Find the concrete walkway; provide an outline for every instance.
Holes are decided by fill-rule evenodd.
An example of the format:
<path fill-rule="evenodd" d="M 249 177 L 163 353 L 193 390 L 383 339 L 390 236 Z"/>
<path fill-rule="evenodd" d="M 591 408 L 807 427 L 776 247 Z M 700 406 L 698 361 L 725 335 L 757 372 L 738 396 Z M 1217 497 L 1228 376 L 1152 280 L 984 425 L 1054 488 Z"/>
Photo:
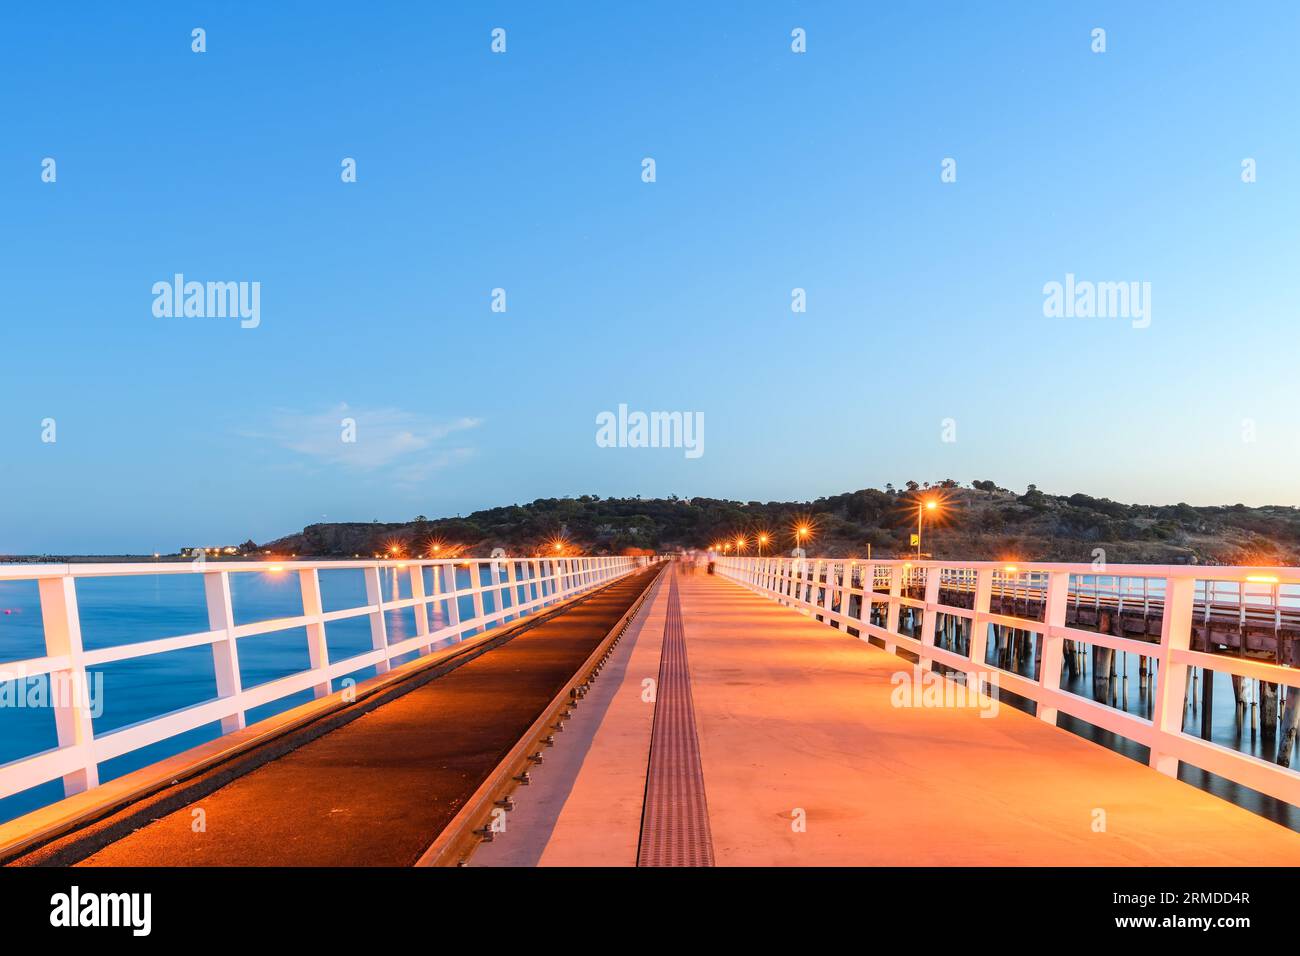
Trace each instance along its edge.
<path fill-rule="evenodd" d="M 1009 707 L 987 719 L 977 708 L 892 706 L 893 674 L 913 671 L 909 663 L 716 576 L 678 576 L 715 858 L 723 865 L 1300 865 L 1300 835 Z M 635 857 L 638 785 L 643 787 L 652 723 L 650 707 L 641 700 L 644 679 L 657 673 L 667 588 L 661 587 L 633 643 L 625 641 L 617 676 L 602 689 L 609 699 L 591 710 L 584 741 L 566 739 L 568 770 L 521 792 L 509 835 L 475 855 L 475 864 L 628 865 Z"/>

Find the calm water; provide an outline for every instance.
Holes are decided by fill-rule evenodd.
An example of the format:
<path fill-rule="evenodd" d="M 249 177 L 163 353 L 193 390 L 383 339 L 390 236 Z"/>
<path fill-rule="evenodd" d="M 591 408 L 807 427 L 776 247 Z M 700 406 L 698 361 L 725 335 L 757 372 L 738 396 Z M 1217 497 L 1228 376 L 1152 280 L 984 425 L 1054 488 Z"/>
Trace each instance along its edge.
<path fill-rule="evenodd" d="M 201 574 L 162 574 L 158 575 L 77 579 L 76 584 L 84 647 L 91 650 L 205 631 L 209 623 Z M 134 723 L 213 699 L 217 696 L 211 647 L 200 646 L 92 668 L 102 674 L 102 713 L 93 721 L 96 737 Z M 0 582 L 0 663 L 45 656 L 44 636 L 36 582 Z M 250 688 L 310 668 L 305 627 L 239 639 L 238 647 L 242 685 Z M 297 574 L 231 572 L 232 600 L 237 625 L 303 614 Z M 53 714 L 48 707 L 0 706 L 0 765 L 57 746 Z M 221 735 L 215 722 L 99 765 L 101 781 L 107 781 Z M 366 605 L 363 571 L 359 569 L 323 569 L 319 575 L 325 612 Z M 326 623 L 326 639 L 332 664 L 371 651 L 369 619 L 365 617 Z M 0 800 L 0 822 L 62 798 L 62 782 L 55 781 Z M 414 607 L 385 613 L 390 644 L 416 634 Z M 311 689 L 247 712 L 249 724 L 313 699 Z M 381 574 L 386 598 L 391 600 L 411 597 L 407 570 L 385 569 Z M 430 630 L 437 630 L 450 622 L 447 599 L 429 605 Z M 488 566 L 455 567 L 457 589 L 467 587 L 474 569 L 490 584 Z M 474 617 L 472 596 L 458 598 L 461 620 Z M 345 675 L 359 681 L 375 675 L 372 666 Z M 485 611 L 495 611 L 493 593 L 483 595 Z M 25 689 L 31 694 L 43 678 L 28 678 Z M 425 569 L 426 595 L 433 591 L 430 569 Z M 394 662 L 400 664 L 417 656 L 408 653 Z M 507 590 L 503 607 L 513 603 Z"/>

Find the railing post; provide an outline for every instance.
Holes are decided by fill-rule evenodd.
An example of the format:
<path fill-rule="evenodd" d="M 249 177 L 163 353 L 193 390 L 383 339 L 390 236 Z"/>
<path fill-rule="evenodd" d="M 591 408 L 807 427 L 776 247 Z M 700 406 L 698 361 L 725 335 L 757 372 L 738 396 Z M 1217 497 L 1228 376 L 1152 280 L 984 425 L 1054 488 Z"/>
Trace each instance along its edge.
<path fill-rule="evenodd" d="M 303 614 L 310 619 L 306 626 L 310 667 L 314 671 L 324 673 L 329 664 L 325 625 L 322 619 L 323 609 L 319 579 L 317 568 L 300 568 L 298 574 Z M 313 693 L 316 698 L 327 697 L 333 687 L 331 682 L 327 676 L 320 682 L 313 685 Z"/>
<path fill-rule="evenodd" d="M 494 613 L 501 613 L 504 609 L 504 604 L 502 592 L 502 582 L 499 559 L 494 559 L 489 562 L 490 581 L 489 590 L 492 591 L 494 603 Z M 504 616 L 502 616 L 502 623 L 504 623 Z"/>
<path fill-rule="evenodd" d="M 52 702 L 59 748 L 75 750 L 82 767 L 62 777 L 66 797 L 99 785 L 98 772 L 92 748 L 94 736 L 88 678 L 82 657 L 83 649 L 74 579 L 70 574 L 57 577 L 39 579 L 38 590 L 44 629 L 46 655 L 53 657 L 69 657 L 69 668 L 48 674 L 49 698 Z M 60 689 L 59 682 L 67 684 Z"/>
<path fill-rule="evenodd" d="M 472 592 L 473 608 L 473 617 L 477 622 L 485 616 L 484 602 L 484 586 L 482 582 L 481 567 L 477 561 L 468 561 L 468 570 Z"/>
<path fill-rule="evenodd" d="M 825 562 L 819 562 L 818 578 L 821 576 L 821 566 L 825 568 L 825 582 L 822 597 L 823 620 L 829 624 L 833 600 L 833 577 L 836 563 L 832 560 Z"/>
<path fill-rule="evenodd" d="M 1040 664 L 1040 684 L 1043 689 L 1045 698 L 1059 691 L 1064 655 L 1064 638 L 1053 630 L 1065 627 L 1070 573 L 1053 571 L 1049 573 L 1044 605 L 1043 649 Z M 1042 720 L 1053 725 L 1057 723 L 1058 709 L 1041 701 L 1037 704 L 1037 716 Z"/>
<path fill-rule="evenodd" d="M 510 596 L 510 613 L 503 617 L 503 622 L 513 619 L 517 620 L 520 616 L 519 608 L 521 604 L 518 587 L 517 564 L 514 560 L 508 560 L 507 565 L 507 584 Z"/>
<path fill-rule="evenodd" d="M 892 564 L 890 568 L 890 599 L 888 604 L 886 629 L 890 635 L 898 635 L 901 604 L 900 599 L 902 592 L 902 564 Z M 885 638 L 885 650 L 889 653 L 895 653 L 897 643 L 890 637 Z"/>
<path fill-rule="evenodd" d="M 875 564 L 869 562 L 863 566 L 862 579 L 863 597 L 860 612 L 860 618 L 864 625 L 870 625 L 873 611 L 872 597 L 874 593 Z M 867 632 L 862 628 L 859 635 L 859 639 L 866 640 L 868 636 Z"/>
<path fill-rule="evenodd" d="M 242 682 L 238 660 L 237 643 L 233 633 L 234 621 L 229 572 L 204 572 L 204 583 L 210 631 L 225 633 L 212 643 L 212 649 L 217 693 L 220 698 L 233 700 L 236 712 L 221 720 L 223 735 L 242 728 L 247 724 L 242 703 Z"/>
<path fill-rule="evenodd" d="M 452 559 L 442 566 L 445 592 L 448 605 L 448 624 L 453 630 L 453 637 L 456 642 L 462 639 L 462 620 L 458 594 L 459 588 L 457 579 L 456 562 Z"/>
<path fill-rule="evenodd" d="M 442 610 L 441 606 L 443 591 L 439 564 L 433 562 L 430 566 L 431 596 L 433 600 L 429 606 L 430 610 L 429 614 L 431 626 L 431 630 L 435 632 L 443 628 L 432 626 L 442 619 L 442 625 L 446 626 L 446 620 L 442 618 Z"/>
<path fill-rule="evenodd" d="M 922 613 L 921 636 L 921 648 L 918 665 L 922 671 L 932 670 L 933 658 L 926 654 L 926 650 L 934 647 L 935 641 L 938 610 L 932 609 L 939 601 L 941 570 L 938 566 L 930 566 L 925 569 L 926 579 L 924 598 L 926 606 Z"/>
<path fill-rule="evenodd" d="M 993 569 L 981 568 L 976 570 L 975 587 L 972 604 L 971 630 L 969 644 L 969 655 L 972 673 L 978 672 L 986 665 L 988 629 L 988 616 L 991 602 Z"/>
<path fill-rule="evenodd" d="M 385 673 L 390 670 L 391 664 L 389 655 L 383 604 L 383 596 L 379 565 L 375 564 L 364 567 L 367 604 L 375 607 L 369 614 L 372 649 L 382 651 L 382 657 L 376 665 L 376 673 Z"/>
<path fill-rule="evenodd" d="M 857 566 L 855 561 L 846 561 L 841 565 L 840 612 L 846 621 L 853 620 L 851 613 L 851 603 L 854 572 Z M 845 627 L 847 632 L 848 623 Z"/>
<path fill-rule="evenodd" d="M 1194 577 L 1167 578 L 1164 613 L 1162 619 L 1158 664 L 1152 722 L 1154 734 L 1150 749 L 1150 767 L 1175 778 L 1178 774 L 1179 758 L 1161 747 L 1163 737 L 1181 735 L 1183 725 L 1188 664 L 1174 661 L 1173 652 L 1190 649 L 1195 586 Z M 1202 677 L 1206 680 L 1213 680 L 1213 673 L 1207 671 Z"/>
<path fill-rule="evenodd" d="M 426 636 L 430 633 L 429 622 L 429 605 L 422 600 L 426 597 L 426 592 L 423 574 L 423 567 L 417 564 L 410 564 L 408 568 L 411 595 L 417 602 L 413 607 L 417 636 Z M 430 642 L 419 645 L 418 651 L 421 655 L 429 653 L 432 646 Z"/>

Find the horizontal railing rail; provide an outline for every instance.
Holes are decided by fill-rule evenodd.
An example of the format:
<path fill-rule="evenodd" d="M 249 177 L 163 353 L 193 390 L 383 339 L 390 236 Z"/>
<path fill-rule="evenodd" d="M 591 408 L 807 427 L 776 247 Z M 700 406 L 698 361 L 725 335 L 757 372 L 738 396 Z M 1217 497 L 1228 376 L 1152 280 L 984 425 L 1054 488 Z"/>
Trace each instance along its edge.
<path fill-rule="evenodd" d="M 429 560 L 219 562 L 0 566 L 0 582 L 31 581 L 37 585 L 44 635 L 44 655 L 25 659 L 0 660 L 0 683 L 44 676 L 81 692 L 50 695 L 58 746 L 0 765 L 0 799 L 58 779 L 69 796 L 99 785 L 102 763 L 218 721 L 223 735 L 245 727 L 248 711 L 309 690 L 318 698 L 332 694 L 335 680 L 373 666 L 377 673 L 387 673 L 396 658 L 421 654 L 599 587 L 644 565 L 647 559 L 631 557 L 576 557 L 520 558 L 500 557 L 489 559 Z M 88 578 L 201 575 L 209 627 L 205 631 L 88 649 L 83 644 L 77 582 Z M 97 734 L 87 692 L 92 670 L 110 664 L 203 645 L 211 647 L 216 698 Z M 309 667 L 252 687 L 243 687 L 239 659 L 240 639 L 305 628 Z M 296 575 L 302 614 L 236 624 L 230 576 L 243 573 Z M 364 576 L 365 604 L 327 612 L 323 608 L 320 571 L 360 570 Z M 370 650 L 335 661 L 330 659 L 325 627 L 329 622 L 366 618 L 370 625 Z M 409 608 L 414 610 L 415 634 L 390 643 L 386 613 Z M 385 599 L 382 572 L 393 571 L 393 584 L 406 574 L 410 596 Z M 431 609 L 446 601 L 446 626 L 431 628 Z M 456 568 L 469 568 L 467 587 L 458 584 Z M 460 599 L 471 602 L 473 615 L 462 619 Z M 492 595 L 492 610 L 485 609 L 487 596 Z"/>
<path fill-rule="evenodd" d="M 1262 585 L 1272 596 L 1271 621 L 1300 614 L 1300 608 L 1281 608 L 1278 589 L 1300 584 L 1300 567 L 1267 567 L 1110 565 L 1100 573 L 1094 564 L 964 562 L 760 557 L 721 557 L 717 563 L 722 574 L 767 597 L 883 643 L 887 651 L 907 650 L 929 671 L 935 662 L 962 674 L 976 686 L 992 683 L 1036 704 L 1037 717 L 1053 725 L 1063 713 L 1147 747 L 1152 768 L 1175 777 L 1182 762 L 1300 807 L 1300 775 L 1295 770 L 1184 732 L 1191 668 L 1258 680 L 1288 689 L 1288 700 L 1300 700 L 1300 667 L 1191 649 L 1193 627 L 1223 602 L 1225 589 L 1234 584 L 1239 595 Z M 1061 687 L 1066 641 L 1124 651 L 1150 660 L 1154 677 L 1151 719 L 1081 696 Z M 1088 601 L 1098 578 L 1146 582 L 1125 597 L 1134 610 L 1160 615 L 1159 640 L 1146 641 L 1068 626 L 1067 613 L 1072 603 Z M 1038 677 L 1029 677 L 987 662 L 989 625 L 1000 625 L 1041 636 Z M 935 642 L 939 615 L 969 621 L 968 649 L 960 653 Z M 1038 601 L 1044 617 L 1034 618 L 990 610 L 994 594 L 1013 595 Z M 904 607 L 920 611 L 920 625 L 910 634 L 899 628 Z M 969 594 L 970 607 L 943 603 L 943 592 Z M 850 614 L 852 596 L 860 602 L 857 616 Z"/>

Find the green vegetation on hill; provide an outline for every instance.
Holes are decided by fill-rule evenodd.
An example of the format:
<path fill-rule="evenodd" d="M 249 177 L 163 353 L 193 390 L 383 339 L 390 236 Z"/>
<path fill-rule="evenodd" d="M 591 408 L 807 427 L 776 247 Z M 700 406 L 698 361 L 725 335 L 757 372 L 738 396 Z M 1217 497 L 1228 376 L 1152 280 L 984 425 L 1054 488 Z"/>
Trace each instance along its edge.
<path fill-rule="evenodd" d="M 1300 558 L 1300 511 L 1290 506 L 1129 505 L 1084 494 L 1050 495 L 1032 485 L 1020 495 L 983 480 L 964 487 L 949 479 L 934 484 L 907 482 L 902 488 L 865 489 L 807 502 L 743 502 L 704 498 L 684 499 L 601 498 L 595 494 L 487 509 L 463 517 L 392 523 L 335 523 L 310 525 L 299 533 L 260 546 L 271 551 L 309 556 L 370 556 L 395 548 L 406 557 L 426 553 L 436 541 L 445 549 L 463 548 L 464 554 L 485 556 L 498 546 L 513 556 L 545 553 L 559 539 L 583 553 L 612 554 L 635 548 L 666 551 L 707 546 L 716 541 L 747 535 L 751 554 L 754 535 L 764 531 L 773 537 L 768 553 L 787 553 L 794 545 L 792 530 L 799 520 L 810 520 L 816 532 L 807 552 L 834 556 L 865 555 L 868 544 L 877 558 L 909 555 L 909 536 L 915 529 L 918 502 L 934 496 L 941 506 L 925 515 L 924 550 L 941 558 L 1091 561 L 1099 547 L 1109 562 L 1295 564 Z"/>

